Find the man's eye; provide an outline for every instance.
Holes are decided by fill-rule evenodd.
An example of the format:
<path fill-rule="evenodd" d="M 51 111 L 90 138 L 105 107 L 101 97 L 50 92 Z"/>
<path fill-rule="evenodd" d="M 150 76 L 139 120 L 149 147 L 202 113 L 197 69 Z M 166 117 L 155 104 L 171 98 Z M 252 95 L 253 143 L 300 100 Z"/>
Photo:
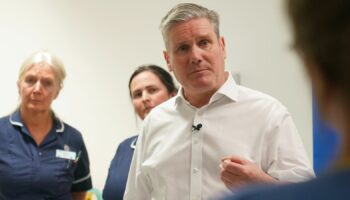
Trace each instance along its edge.
<path fill-rule="evenodd" d="M 177 52 L 184 52 L 188 51 L 189 47 L 187 45 L 184 45 L 180 46 L 177 50 Z"/>
<path fill-rule="evenodd" d="M 210 43 L 209 42 L 208 40 L 202 40 L 199 42 L 199 46 L 205 47 L 206 46 Z"/>

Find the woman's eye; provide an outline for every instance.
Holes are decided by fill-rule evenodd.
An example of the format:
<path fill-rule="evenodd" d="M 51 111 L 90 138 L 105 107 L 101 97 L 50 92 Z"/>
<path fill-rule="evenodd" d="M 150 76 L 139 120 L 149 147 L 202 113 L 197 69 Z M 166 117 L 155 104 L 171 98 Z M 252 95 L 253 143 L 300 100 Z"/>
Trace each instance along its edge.
<path fill-rule="evenodd" d="M 150 88 L 149 91 L 149 93 L 153 94 L 154 93 L 158 91 L 158 89 L 156 88 Z"/>
<path fill-rule="evenodd" d="M 28 77 L 25 79 L 25 83 L 30 84 L 28 85 L 32 85 L 35 84 L 36 80 L 36 79 L 32 77 Z"/>
<path fill-rule="evenodd" d="M 133 93 L 133 97 L 132 95 L 133 99 L 135 99 L 139 98 L 143 95 L 142 94 L 141 92 L 140 92 Z"/>
<path fill-rule="evenodd" d="M 50 80 L 43 80 L 42 83 L 44 87 L 49 87 L 53 85 L 53 82 Z"/>

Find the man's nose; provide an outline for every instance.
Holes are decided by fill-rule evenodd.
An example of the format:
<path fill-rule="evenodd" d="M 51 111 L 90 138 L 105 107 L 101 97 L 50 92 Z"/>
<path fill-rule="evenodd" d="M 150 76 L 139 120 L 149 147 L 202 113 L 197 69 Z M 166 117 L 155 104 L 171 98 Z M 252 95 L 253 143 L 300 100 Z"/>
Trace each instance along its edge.
<path fill-rule="evenodd" d="M 194 45 L 191 49 L 190 55 L 192 65 L 193 64 L 200 64 L 198 63 L 202 62 L 201 51 L 202 51 L 198 46 Z"/>

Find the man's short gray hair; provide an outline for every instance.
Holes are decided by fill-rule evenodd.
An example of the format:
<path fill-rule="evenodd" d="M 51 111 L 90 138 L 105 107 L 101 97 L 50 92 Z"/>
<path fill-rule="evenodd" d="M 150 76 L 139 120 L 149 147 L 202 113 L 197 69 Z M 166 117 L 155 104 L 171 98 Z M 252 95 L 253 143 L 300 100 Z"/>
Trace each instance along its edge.
<path fill-rule="evenodd" d="M 210 21 L 213 26 L 214 31 L 219 39 L 220 35 L 219 30 L 219 17 L 218 13 L 212 10 L 210 10 L 202 6 L 196 4 L 190 3 L 180 3 L 171 9 L 165 16 L 161 21 L 160 28 L 166 48 L 168 49 L 168 31 L 176 24 L 180 22 L 183 22 L 188 21 L 195 18 L 206 18 Z"/>

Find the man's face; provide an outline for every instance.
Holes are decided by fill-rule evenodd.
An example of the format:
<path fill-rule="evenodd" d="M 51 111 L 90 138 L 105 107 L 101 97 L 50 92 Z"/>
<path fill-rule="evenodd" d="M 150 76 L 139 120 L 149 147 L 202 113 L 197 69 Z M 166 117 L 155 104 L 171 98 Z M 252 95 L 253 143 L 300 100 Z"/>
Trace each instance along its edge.
<path fill-rule="evenodd" d="M 168 40 L 167 51 L 164 51 L 164 55 L 170 71 L 173 71 L 176 78 L 184 88 L 185 96 L 188 99 L 205 95 L 210 98 L 212 94 L 218 90 L 225 81 L 226 77 L 224 66 L 224 61 L 226 57 L 224 38 L 218 39 L 209 20 L 205 18 L 197 18 L 185 22 L 181 22 L 171 27 L 168 33 Z"/>

